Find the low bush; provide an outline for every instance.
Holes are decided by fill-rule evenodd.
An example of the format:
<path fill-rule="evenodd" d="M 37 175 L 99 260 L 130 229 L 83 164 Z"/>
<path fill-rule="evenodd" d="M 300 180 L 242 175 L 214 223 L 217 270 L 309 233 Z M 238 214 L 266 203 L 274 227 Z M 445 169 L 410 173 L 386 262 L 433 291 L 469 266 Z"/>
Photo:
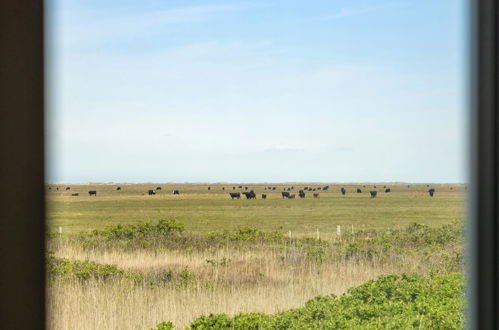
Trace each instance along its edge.
<path fill-rule="evenodd" d="M 415 328 L 438 329 L 460 329 L 464 327 L 463 298 L 463 276 L 458 273 L 443 275 L 436 275 L 427 277 L 417 274 L 385 275 L 351 289 L 345 294 L 339 297 L 334 295 L 326 296 L 319 296 L 307 302 L 304 307 L 289 310 L 272 315 L 268 315 L 257 313 L 242 313 L 231 317 L 225 314 L 212 314 L 200 317 L 190 324 L 190 329 L 406 329 Z"/>
<path fill-rule="evenodd" d="M 403 229 L 375 230 L 363 230 L 359 231 L 354 234 L 346 234 L 342 240 L 335 243 L 335 246 L 341 251 L 341 256 L 346 259 L 359 258 L 370 260 L 374 258 L 379 258 L 390 254 L 391 253 L 396 254 L 433 253 L 447 249 L 455 250 L 454 252 L 459 253 L 462 248 L 463 231 L 460 224 L 456 223 L 439 227 L 431 227 L 421 224 L 414 223 Z"/>
<path fill-rule="evenodd" d="M 163 322 L 157 325 L 156 328 L 150 330 L 169 330 L 174 329 L 174 324 L 172 322 L 168 321 L 167 322 Z"/>
<path fill-rule="evenodd" d="M 79 247 L 93 249 L 122 249 L 126 250 L 147 249 L 163 249 L 187 252 L 204 251 L 216 251 L 222 248 L 229 248 L 239 250 L 260 250 L 277 255 L 282 261 L 294 264 L 298 262 L 327 263 L 347 260 L 352 261 L 378 261 L 388 260 L 394 256 L 418 254 L 429 261 L 438 260 L 445 265 L 445 272 L 460 271 L 463 260 L 461 256 L 463 231 L 461 225 L 456 223 L 439 227 L 431 227 L 415 223 L 401 229 L 373 230 L 360 230 L 354 233 L 346 231 L 342 236 L 327 240 L 311 238 L 290 238 L 278 231 L 266 232 L 253 227 L 245 227 L 232 231 L 227 230 L 202 234 L 185 232 L 184 225 L 173 220 L 161 219 L 155 223 L 148 222 L 139 224 L 117 225 L 101 230 L 80 233 L 76 238 Z M 207 263 L 216 263 L 213 259 Z"/>
<path fill-rule="evenodd" d="M 49 254 L 46 259 L 46 264 L 47 276 L 50 281 L 63 281 L 70 280 L 85 281 L 89 280 L 108 281 L 113 281 L 119 279 L 131 280 L 132 284 L 143 286 L 150 288 L 155 288 L 167 285 L 180 289 L 184 289 L 196 287 L 200 285 L 195 275 L 186 268 L 179 271 L 174 271 L 170 269 L 157 270 L 152 272 L 130 272 L 122 269 L 114 265 L 101 264 L 91 261 L 72 260 L 65 258 L 59 258 Z"/>
<path fill-rule="evenodd" d="M 59 258 L 48 254 L 46 262 L 47 275 L 49 280 L 62 279 L 68 279 L 87 280 L 92 279 L 103 280 L 107 280 L 120 278 L 137 279 L 138 276 L 112 265 L 107 265 L 89 261 L 70 260 L 65 258 Z"/>
<path fill-rule="evenodd" d="M 184 230 L 184 225 L 173 220 L 167 219 L 160 219 L 155 223 L 147 222 L 143 223 L 122 225 L 122 224 L 111 226 L 109 228 L 102 230 L 94 230 L 89 234 L 85 234 L 88 236 L 99 237 L 110 241 L 115 240 L 128 240 L 144 239 L 148 240 L 171 237 L 171 236 L 182 233 Z"/>

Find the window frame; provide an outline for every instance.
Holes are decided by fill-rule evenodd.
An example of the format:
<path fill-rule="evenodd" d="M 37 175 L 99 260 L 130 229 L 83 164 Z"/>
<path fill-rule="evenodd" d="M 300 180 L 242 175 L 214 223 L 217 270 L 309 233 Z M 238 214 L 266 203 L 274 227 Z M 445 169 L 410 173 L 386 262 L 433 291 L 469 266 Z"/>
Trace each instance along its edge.
<path fill-rule="evenodd" d="M 470 79 L 470 127 L 469 160 L 470 190 L 468 194 L 467 249 L 467 274 L 468 282 L 467 295 L 468 303 L 467 326 L 471 329 L 499 329 L 498 281 L 499 259 L 498 242 L 499 234 L 497 225 L 499 205 L 498 183 L 499 175 L 498 131 L 499 63 L 498 53 L 499 41 L 499 4 L 494 0 L 477 0 L 470 3 Z"/>
<path fill-rule="evenodd" d="M 45 247 L 44 146 L 44 22 L 43 0 L 21 1 L 8 1 L 0 1 L 0 161 L 0 324 L 7 329 L 45 329 Z"/>
<path fill-rule="evenodd" d="M 0 91 L 0 181 L 2 185 L 0 196 L 0 323 L 8 329 L 42 329 L 46 327 L 45 290 L 45 235 L 44 128 L 44 0 L 18 1 L 0 1 Z M 498 129 L 499 51 L 499 6 L 495 0 L 470 1 L 470 106 L 469 176 L 471 185 L 469 190 L 467 240 L 468 303 L 467 327 L 471 329 L 499 329 L 498 290 L 499 257 L 498 244 L 499 233 L 497 224 L 499 203 L 498 183 L 499 175 Z"/>

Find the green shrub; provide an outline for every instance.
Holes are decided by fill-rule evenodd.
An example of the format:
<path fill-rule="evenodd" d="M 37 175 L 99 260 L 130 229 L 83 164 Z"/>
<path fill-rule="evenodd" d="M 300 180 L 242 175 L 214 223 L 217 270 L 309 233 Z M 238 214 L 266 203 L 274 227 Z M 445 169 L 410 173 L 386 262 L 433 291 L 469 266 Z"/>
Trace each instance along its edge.
<path fill-rule="evenodd" d="M 360 259 L 371 260 L 375 258 L 383 258 L 395 254 L 399 255 L 419 253 L 432 255 L 450 248 L 455 254 L 462 249 L 462 242 L 463 234 L 461 226 L 456 223 L 435 228 L 420 224 L 415 223 L 408 226 L 404 229 L 377 230 L 363 230 L 359 231 L 354 234 L 348 234 L 344 235 L 344 239 L 335 243 L 335 246 L 341 251 L 341 257 L 345 259 Z M 456 260 L 462 263 L 462 258 L 457 257 Z M 456 270 L 453 265 L 452 270 Z"/>
<path fill-rule="evenodd" d="M 46 259 L 46 263 L 47 275 L 50 280 L 61 279 L 70 279 L 85 280 L 92 279 L 105 280 L 121 278 L 135 279 L 139 278 L 137 276 L 113 265 L 107 265 L 89 261 L 70 260 L 65 258 L 60 258 L 50 255 Z"/>
<path fill-rule="evenodd" d="M 130 224 L 122 225 L 122 224 L 111 226 L 103 230 L 95 230 L 91 232 L 91 236 L 104 238 L 108 240 L 123 240 L 146 239 L 155 239 L 169 237 L 184 232 L 184 225 L 173 220 L 169 219 L 161 219 L 154 223 L 148 222 L 136 224 Z"/>
<path fill-rule="evenodd" d="M 156 328 L 150 330 L 170 330 L 174 328 L 175 327 L 173 323 L 169 321 L 165 321 L 167 322 L 163 322 L 157 325 Z"/>
<path fill-rule="evenodd" d="M 234 231 L 233 232 L 225 230 L 221 232 L 210 232 L 205 236 L 213 242 L 220 242 L 224 243 L 228 242 L 253 242 L 257 241 L 262 242 L 277 242 L 283 240 L 285 237 L 283 233 L 275 231 L 270 232 L 266 232 L 258 229 L 254 227 L 241 227 Z"/>
<path fill-rule="evenodd" d="M 183 288 L 187 288 L 192 287 L 196 285 L 196 279 L 195 275 L 186 268 L 184 268 L 178 275 L 176 283 L 177 283 L 178 287 Z"/>
<path fill-rule="evenodd" d="M 307 302 L 304 307 L 289 310 L 272 315 L 266 315 L 258 313 L 242 313 L 231 317 L 225 314 L 212 314 L 200 317 L 191 324 L 190 329 L 410 329 L 415 328 L 438 329 L 461 329 L 464 325 L 463 300 L 463 276 L 458 273 L 444 275 L 438 275 L 427 277 L 418 274 L 386 275 L 351 289 L 345 294 L 339 297 L 333 295 L 317 297 Z"/>
<path fill-rule="evenodd" d="M 76 239 L 81 247 L 95 249 L 122 249 L 126 250 L 147 249 L 156 249 L 178 250 L 183 252 L 202 251 L 216 251 L 222 248 L 229 248 L 239 250 L 258 250 L 274 254 L 284 262 L 294 264 L 302 262 L 325 263 L 347 260 L 352 261 L 382 262 L 395 256 L 419 254 L 425 258 L 429 268 L 438 267 L 435 271 L 443 273 L 458 271 L 462 266 L 463 259 L 460 254 L 462 247 L 462 227 L 458 223 L 437 227 L 431 227 L 415 223 L 401 229 L 373 230 L 360 230 L 354 233 L 346 231 L 339 240 L 329 240 L 310 238 L 290 238 L 278 231 L 266 232 L 253 227 L 243 227 L 233 231 L 227 230 L 202 234 L 184 232 L 184 225 L 173 220 L 160 219 L 159 222 L 112 226 L 107 229 L 81 233 Z M 224 265 L 213 259 L 208 259 L 207 263 L 214 265 Z M 441 261 L 437 266 L 436 260 Z"/>

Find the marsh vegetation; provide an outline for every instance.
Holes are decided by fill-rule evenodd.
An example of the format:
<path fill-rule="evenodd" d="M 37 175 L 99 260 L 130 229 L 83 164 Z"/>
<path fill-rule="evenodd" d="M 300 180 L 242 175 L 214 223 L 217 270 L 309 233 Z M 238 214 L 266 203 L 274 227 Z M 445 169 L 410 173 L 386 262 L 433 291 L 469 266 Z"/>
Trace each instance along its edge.
<path fill-rule="evenodd" d="M 436 195 L 429 198 L 426 185 L 390 184 L 391 193 L 380 192 L 376 199 L 371 199 L 368 192 L 357 194 L 356 189 L 364 185 L 334 185 L 318 197 L 292 200 L 282 199 L 280 193 L 288 184 L 279 185 L 275 192 L 263 190 L 268 185 L 252 185 L 256 192 L 268 194 L 267 200 L 231 200 L 226 189 L 234 185 L 210 184 L 210 191 L 203 185 L 121 185 L 121 192 L 112 185 L 71 185 L 71 192 L 88 190 L 92 187 L 99 192 L 97 196 L 71 196 L 69 190 L 49 193 L 48 264 L 48 326 L 53 329 L 148 329 L 156 327 L 197 328 L 301 328 L 305 322 L 324 328 L 389 327 L 462 328 L 462 278 L 460 274 L 463 265 L 462 218 L 464 187 L 459 185 L 435 185 Z M 161 192 L 153 196 L 145 194 L 148 187 L 163 186 Z M 365 312 L 362 317 L 350 311 L 362 309 L 365 304 Z M 342 186 L 348 190 L 344 197 L 339 191 Z M 180 190 L 180 195 L 172 195 L 173 188 Z M 372 304 L 381 306 L 370 310 Z"/>

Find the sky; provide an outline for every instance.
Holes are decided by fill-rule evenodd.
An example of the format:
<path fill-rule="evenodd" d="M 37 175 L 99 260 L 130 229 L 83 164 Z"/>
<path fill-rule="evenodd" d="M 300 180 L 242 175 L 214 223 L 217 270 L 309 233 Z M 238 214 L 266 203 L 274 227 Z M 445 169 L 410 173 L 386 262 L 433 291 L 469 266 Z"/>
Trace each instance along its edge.
<path fill-rule="evenodd" d="M 319 0 L 313 1 L 277 0 L 226 1 L 210 0 L 85 0 L 50 0 L 47 5 L 47 182 L 301 182 L 466 182 L 467 100 L 467 24 L 465 0 L 410 0 L 406 1 L 350 0 Z"/>

